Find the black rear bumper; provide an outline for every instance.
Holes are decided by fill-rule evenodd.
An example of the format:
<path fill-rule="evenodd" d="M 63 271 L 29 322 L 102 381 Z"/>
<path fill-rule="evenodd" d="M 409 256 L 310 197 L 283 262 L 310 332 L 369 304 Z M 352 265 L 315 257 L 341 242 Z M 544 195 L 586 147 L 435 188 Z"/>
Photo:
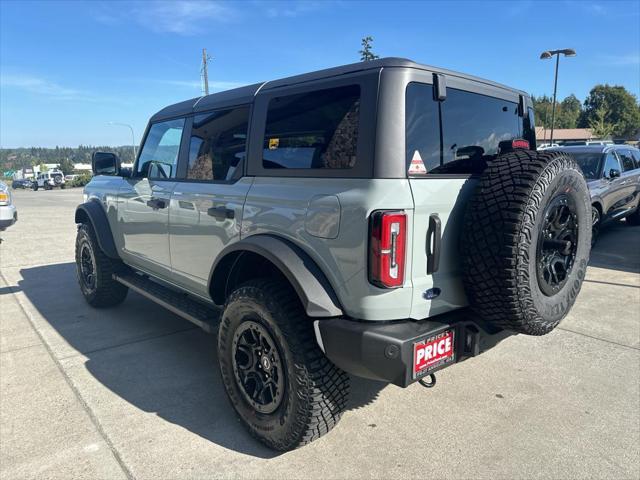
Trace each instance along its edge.
<path fill-rule="evenodd" d="M 401 320 L 389 322 L 369 322 L 338 318 L 315 321 L 315 325 L 319 343 L 328 358 L 336 365 L 347 372 L 360 377 L 389 382 L 402 387 L 406 387 L 426 375 L 479 354 L 493 347 L 514 333 L 493 328 L 476 319 L 469 309 L 462 309 L 420 321 L 408 320 Z M 454 358 L 449 362 L 435 367 L 418 375 L 414 375 L 414 344 L 439 335 L 448 330 L 454 330 Z"/>

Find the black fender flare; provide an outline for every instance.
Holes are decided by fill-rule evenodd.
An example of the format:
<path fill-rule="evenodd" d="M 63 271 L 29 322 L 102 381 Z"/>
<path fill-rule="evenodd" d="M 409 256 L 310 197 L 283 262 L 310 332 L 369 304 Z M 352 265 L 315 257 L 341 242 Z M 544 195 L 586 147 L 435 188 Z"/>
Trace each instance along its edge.
<path fill-rule="evenodd" d="M 212 267 L 209 279 L 209 290 L 215 303 L 219 305 L 224 304 L 228 279 L 243 252 L 249 252 L 262 256 L 274 265 L 288 280 L 296 292 L 308 316 L 313 317 L 337 317 L 343 314 L 338 298 L 323 272 L 307 253 L 293 243 L 280 237 L 266 234 L 257 234 L 228 245 L 217 257 Z"/>
<path fill-rule="evenodd" d="M 90 223 L 96 235 L 100 249 L 109 257 L 115 259 L 120 259 L 117 251 L 108 219 L 103 207 L 96 201 L 89 201 L 77 206 L 75 213 L 75 221 L 77 224 L 86 223 Z"/>

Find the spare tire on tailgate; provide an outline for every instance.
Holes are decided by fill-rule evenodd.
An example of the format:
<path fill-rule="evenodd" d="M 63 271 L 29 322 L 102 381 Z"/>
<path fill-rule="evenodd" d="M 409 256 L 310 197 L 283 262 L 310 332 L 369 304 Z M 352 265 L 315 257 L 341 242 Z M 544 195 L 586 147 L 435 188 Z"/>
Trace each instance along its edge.
<path fill-rule="evenodd" d="M 466 210 L 461 246 L 465 288 L 471 308 L 485 321 L 497 327 L 532 335 L 542 335 L 551 332 L 570 310 L 580 290 L 586 271 L 591 246 L 591 202 L 586 182 L 579 167 L 571 157 L 561 152 L 538 152 L 517 150 L 500 156 L 488 164 Z"/>

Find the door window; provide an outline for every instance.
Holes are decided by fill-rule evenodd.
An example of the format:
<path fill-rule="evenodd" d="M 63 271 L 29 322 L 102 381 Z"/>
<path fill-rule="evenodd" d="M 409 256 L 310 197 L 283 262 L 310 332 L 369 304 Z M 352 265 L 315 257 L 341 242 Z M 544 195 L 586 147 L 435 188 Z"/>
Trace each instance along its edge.
<path fill-rule="evenodd" d="M 218 111 L 195 116 L 191 133 L 189 148 L 189 154 L 186 178 L 191 180 L 212 181 L 229 181 L 234 177 L 246 155 L 246 144 L 249 116 L 249 107 L 240 107 L 240 108 Z"/>
<path fill-rule="evenodd" d="M 610 171 L 613 169 L 617 170 L 620 172 L 622 171 L 620 163 L 617 156 L 612 151 L 606 154 L 604 167 L 603 172 L 604 177 L 610 178 Z"/>
<path fill-rule="evenodd" d="M 623 167 L 623 171 L 628 171 L 632 170 L 636 168 L 635 163 L 630 151 L 626 150 L 618 150 L 617 153 L 621 161 Z"/>
<path fill-rule="evenodd" d="M 165 179 L 175 178 L 178 157 L 185 119 L 181 118 L 153 124 L 150 128 L 138 160 L 136 171 L 136 176 Z"/>
<path fill-rule="evenodd" d="M 360 88 L 357 84 L 341 87 L 321 90 L 299 94 L 273 98 L 269 103 L 267 114 L 263 151 L 263 167 L 270 169 L 347 169 L 355 166 L 359 121 L 360 97 Z"/>

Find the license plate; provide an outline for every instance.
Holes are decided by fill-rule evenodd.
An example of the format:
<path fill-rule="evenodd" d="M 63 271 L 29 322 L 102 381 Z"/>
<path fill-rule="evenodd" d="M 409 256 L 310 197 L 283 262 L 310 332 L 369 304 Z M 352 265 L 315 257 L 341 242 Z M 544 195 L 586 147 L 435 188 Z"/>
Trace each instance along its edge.
<path fill-rule="evenodd" d="M 414 344 L 413 378 L 421 377 L 436 369 L 445 365 L 451 363 L 455 360 L 454 341 L 454 330 L 447 330 Z"/>

